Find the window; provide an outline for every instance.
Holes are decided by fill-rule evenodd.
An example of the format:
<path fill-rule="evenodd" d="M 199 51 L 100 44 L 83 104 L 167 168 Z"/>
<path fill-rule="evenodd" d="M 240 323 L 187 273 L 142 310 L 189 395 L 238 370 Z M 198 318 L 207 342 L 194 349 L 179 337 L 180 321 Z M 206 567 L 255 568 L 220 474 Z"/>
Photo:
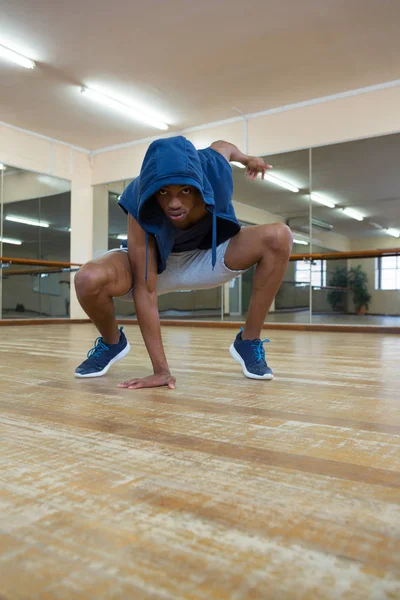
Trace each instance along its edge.
<path fill-rule="evenodd" d="M 322 287 L 326 286 L 326 260 L 313 260 L 311 267 L 311 282 L 312 286 L 317 287 Z M 295 279 L 296 283 L 310 283 L 310 261 L 297 261 L 295 268 Z"/>
<path fill-rule="evenodd" d="M 384 256 L 376 258 L 375 277 L 375 289 L 382 290 L 400 290 L 400 256 Z"/>

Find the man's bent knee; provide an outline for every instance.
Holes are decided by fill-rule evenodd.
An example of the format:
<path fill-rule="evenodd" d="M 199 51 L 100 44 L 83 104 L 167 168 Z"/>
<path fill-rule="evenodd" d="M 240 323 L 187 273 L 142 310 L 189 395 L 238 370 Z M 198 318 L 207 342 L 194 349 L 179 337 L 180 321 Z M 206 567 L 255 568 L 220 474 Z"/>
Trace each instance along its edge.
<path fill-rule="evenodd" d="M 272 251 L 276 253 L 287 255 L 289 256 L 293 245 L 293 236 L 289 227 L 283 223 L 275 223 L 275 224 L 263 226 L 263 240 L 267 251 Z"/>
<path fill-rule="evenodd" d="M 76 274 L 74 280 L 75 288 L 78 296 L 89 296 L 96 295 L 107 282 L 106 274 L 104 269 L 98 265 L 93 263 L 87 263 L 81 267 L 79 271 Z"/>

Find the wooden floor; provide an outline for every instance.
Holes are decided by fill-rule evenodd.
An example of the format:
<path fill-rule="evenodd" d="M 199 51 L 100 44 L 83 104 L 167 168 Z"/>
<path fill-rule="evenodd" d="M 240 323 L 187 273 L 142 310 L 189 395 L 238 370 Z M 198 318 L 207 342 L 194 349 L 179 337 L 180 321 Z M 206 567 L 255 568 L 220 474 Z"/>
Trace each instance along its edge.
<path fill-rule="evenodd" d="M 4 600 L 122 600 L 161 599 L 219 600 L 266 599 L 333 600 L 400 599 L 400 338 L 394 335 L 272 332 L 267 354 L 277 376 L 272 382 L 248 381 L 227 351 L 234 331 L 216 329 L 164 328 L 164 338 L 171 366 L 178 379 L 176 391 L 162 389 L 131 391 L 116 388 L 118 382 L 150 372 L 137 326 L 125 328 L 133 351 L 102 379 L 74 380 L 72 372 L 91 346 L 96 331 L 89 324 L 0 328 L 0 597 Z"/>

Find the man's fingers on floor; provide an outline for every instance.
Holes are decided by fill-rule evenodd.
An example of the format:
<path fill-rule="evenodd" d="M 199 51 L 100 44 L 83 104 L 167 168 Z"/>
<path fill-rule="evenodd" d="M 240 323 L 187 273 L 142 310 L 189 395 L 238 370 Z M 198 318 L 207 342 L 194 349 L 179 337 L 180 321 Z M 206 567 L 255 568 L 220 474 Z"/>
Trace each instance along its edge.
<path fill-rule="evenodd" d="M 137 379 L 133 379 L 135 380 L 131 380 L 118 384 L 117 387 L 123 388 L 127 388 L 138 381 Z"/>

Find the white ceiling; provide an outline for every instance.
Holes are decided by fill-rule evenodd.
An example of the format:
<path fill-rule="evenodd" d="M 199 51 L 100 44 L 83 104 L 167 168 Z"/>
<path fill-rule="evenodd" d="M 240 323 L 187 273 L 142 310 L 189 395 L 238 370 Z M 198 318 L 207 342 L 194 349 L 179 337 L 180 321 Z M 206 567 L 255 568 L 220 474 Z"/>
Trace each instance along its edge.
<path fill-rule="evenodd" d="M 197 3 L 186 0 L 148 0 L 141 2 L 94 0 L 59 2 L 51 0 L 3 0 L 0 28 L 0 42 L 38 61 L 37 69 L 30 71 L 0 60 L 0 120 L 23 128 L 90 149 L 126 142 L 156 134 L 156 130 L 128 120 L 82 97 L 79 92 L 80 85 L 86 85 L 147 110 L 170 124 L 172 131 L 234 116 L 233 106 L 248 113 L 396 79 L 400 76 L 398 57 L 400 53 L 400 2 L 396 0 L 264 0 L 203 0 Z"/>

